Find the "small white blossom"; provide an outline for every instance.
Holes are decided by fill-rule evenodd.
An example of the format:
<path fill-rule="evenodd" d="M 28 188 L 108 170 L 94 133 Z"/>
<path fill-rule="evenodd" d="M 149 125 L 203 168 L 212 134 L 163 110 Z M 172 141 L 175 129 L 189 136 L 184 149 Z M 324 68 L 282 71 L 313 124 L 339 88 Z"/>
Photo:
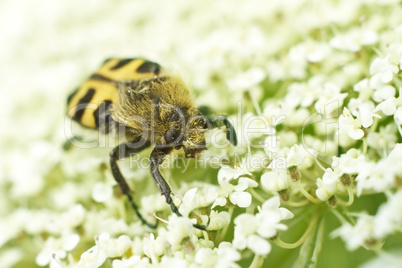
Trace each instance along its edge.
<path fill-rule="evenodd" d="M 263 203 L 261 208 L 256 216 L 259 222 L 259 226 L 256 232 L 261 236 L 265 238 L 270 238 L 275 236 L 278 231 L 283 231 L 287 230 L 287 226 L 279 222 L 293 218 L 293 214 L 287 209 L 280 207 L 280 198 L 276 196 L 269 199 Z"/>
<path fill-rule="evenodd" d="M 107 258 L 107 255 L 104 250 L 100 249 L 98 246 L 94 246 L 83 253 L 82 254 L 77 266 L 81 268 L 96 268 L 100 266 L 104 263 Z"/>
<path fill-rule="evenodd" d="M 377 249 L 381 246 L 380 242 L 376 239 L 374 235 L 375 225 L 375 219 L 374 217 L 364 213 L 360 213 L 354 226 L 348 223 L 344 223 L 341 227 L 332 232 L 331 236 L 335 237 L 340 236 L 345 242 L 348 250 L 356 250 L 360 245 L 368 249 Z"/>
<path fill-rule="evenodd" d="M 77 204 L 75 205 L 70 207 L 69 210 L 61 215 L 59 220 L 62 224 L 63 228 L 74 228 L 80 225 L 84 221 L 86 212 L 84 208 L 81 204 Z"/>
<path fill-rule="evenodd" d="M 402 192 L 401 190 L 391 195 L 386 203 L 382 204 L 378 210 L 377 214 L 375 216 L 375 225 L 376 227 L 374 231 L 374 235 L 379 239 L 384 239 L 386 236 L 395 232 L 399 232 L 402 225 Z"/>
<path fill-rule="evenodd" d="M 375 110 L 373 111 L 380 111 L 387 116 L 394 115 L 395 112 L 397 107 L 396 106 L 395 97 L 391 97 L 378 104 Z"/>
<path fill-rule="evenodd" d="M 264 71 L 259 68 L 255 67 L 253 68 L 252 68 L 232 79 L 227 82 L 229 89 L 230 87 L 233 91 L 238 90 L 247 90 L 254 86 L 258 84 L 264 79 L 266 75 Z"/>
<path fill-rule="evenodd" d="M 222 181 L 223 182 L 230 181 L 230 180 L 239 178 L 241 176 L 251 176 L 251 174 L 249 170 L 248 171 L 247 160 L 248 159 L 244 158 L 241 163 L 237 164 L 234 168 L 227 166 L 226 165 L 222 166 L 218 173 L 218 182 Z"/>
<path fill-rule="evenodd" d="M 330 45 L 335 48 L 348 51 L 355 52 L 359 51 L 362 46 L 376 43 L 378 39 L 378 35 L 374 31 L 370 30 L 360 29 L 354 28 L 344 34 L 340 34 L 330 40 Z"/>
<path fill-rule="evenodd" d="M 62 259 L 66 258 L 68 252 L 74 249 L 77 245 L 80 240 L 79 234 L 73 233 L 68 233 L 64 232 L 61 237 L 57 238 L 51 236 L 45 241 L 45 246 L 37 256 L 36 259 L 36 263 L 40 266 L 44 266 L 48 265 L 53 258 L 53 255 L 57 256 L 57 258 Z"/>
<path fill-rule="evenodd" d="M 178 217 L 178 216 L 174 214 L 169 218 L 168 227 L 169 231 L 167 234 L 167 241 L 172 245 L 176 245 L 180 244 L 183 239 L 190 236 L 194 233 L 194 229 L 192 221 L 190 219 L 183 217 Z"/>
<path fill-rule="evenodd" d="M 396 125 L 390 124 L 384 127 L 380 127 L 378 132 L 370 132 L 367 137 L 367 144 L 378 152 L 379 155 L 386 155 L 386 152 L 393 148 L 394 148 L 395 145 L 397 141 L 397 137 L 395 135 L 397 127 Z"/>
<path fill-rule="evenodd" d="M 339 180 L 340 176 L 339 171 L 337 172 L 329 168 L 327 169 L 326 169 L 322 179 L 317 179 L 317 187 L 316 194 L 319 199 L 323 201 L 327 201 L 330 198 L 338 191 L 340 186 L 340 182 Z"/>
<path fill-rule="evenodd" d="M 240 250 L 247 248 L 251 249 L 255 253 L 261 255 L 267 255 L 271 250 L 271 246 L 266 239 L 274 237 L 278 231 L 287 229 L 287 226 L 279 222 L 293 217 L 293 215 L 288 209 L 278 207 L 280 204 L 279 197 L 276 196 L 266 201 L 259 210 L 260 211 L 256 215 L 244 214 L 239 215 L 235 220 L 235 236 L 233 242 L 234 247 Z"/>
<path fill-rule="evenodd" d="M 92 198 L 97 202 L 101 203 L 105 202 L 111 198 L 113 193 L 113 190 L 111 186 L 101 182 L 99 182 L 95 184 L 92 192 Z"/>
<path fill-rule="evenodd" d="M 157 261 L 158 257 L 162 256 L 165 252 L 165 248 L 164 237 L 160 236 L 159 236 L 155 239 L 154 233 L 153 235 L 152 233 L 148 235 L 150 236 L 144 238 L 142 246 L 143 246 L 143 251 L 146 256 L 150 259 L 153 261 L 151 262 Z"/>
<path fill-rule="evenodd" d="M 145 257 L 146 258 L 140 258 L 142 257 L 138 255 L 134 255 L 127 259 L 120 259 L 122 260 L 117 259 L 113 260 L 112 264 L 113 268 L 128 268 L 139 267 L 141 268 L 150 267 L 149 259 Z"/>
<path fill-rule="evenodd" d="M 402 144 L 396 144 L 394 148 L 387 157 L 380 160 L 376 163 L 371 162 L 367 163 L 364 167 L 359 173 L 356 178 L 357 184 L 357 192 L 359 196 L 364 190 L 373 190 L 377 192 L 385 191 L 390 188 L 396 184 L 395 178 L 402 175 L 402 171 L 396 163 L 400 163 L 402 160 Z"/>
<path fill-rule="evenodd" d="M 268 254 L 271 250 L 271 244 L 269 243 L 263 238 L 257 235 L 253 234 L 248 237 L 247 247 L 255 253 L 255 254 L 263 256 Z"/>
<path fill-rule="evenodd" d="M 262 186 L 272 192 L 278 192 L 289 188 L 291 181 L 290 177 L 287 171 L 282 169 L 283 170 L 275 170 L 264 173 L 261 177 L 261 182 Z"/>
<path fill-rule="evenodd" d="M 341 93 L 341 88 L 339 85 L 332 82 L 328 82 L 324 84 L 318 99 L 316 102 L 314 106 L 317 112 L 321 114 L 323 114 L 329 117 L 331 117 L 332 113 L 338 110 L 341 106 L 343 102 L 347 95 L 346 93 Z"/>
<path fill-rule="evenodd" d="M 311 40 L 309 40 L 305 42 L 297 45 L 291 48 L 289 52 L 289 58 L 293 61 L 297 62 L 301 59 L 305 60 L 309 62 L 313 62 L 313 63 L 322 61 L 331 51 L 331 49 L 327 43 L 321 43 Z"/>
<path fill-rule="evenodd" d="M 390 62 L 390 55 L 388 55 L 384 58 L 376 58 L 372 63 L 370 67 L 370 74 L 374 76 L 370 79 L 376 81 L 374 80 L 379 79 L 382 83 L 386 83 L 390 82 L 393 78 L 394 74 L 398 73 L 399 69 L 398 66 Z"/>
<path fill-rule="evenodd" d="M 128 250 L 131 245 L 131 241 L 129 237 L 125 235 L 122 235 L 117 238 L 111 238 L 109 234 L 105 233 L 104 233 L 100 235 L 99 236 L 97 240 L 97 246 L 106 253 L 107 256 L 112 258 L 115 257 L 121 256 Z"/>
<path fill-rule="evenodd" d="M 246 177 L 239 177 L 237 186 L 227 181 L 219 181 L 220 187 L 218 192 L 218 196 L 212 206 L 213 209 L 216 206 L 222 206 L 226 205 L 227 199 L 229 199 L 231 203 L 240 207 L 246 207 L 250 206 L 252 198 L 250 193 L 246 192 L 247 188 L 252 187 L 256 187 L 258 184 L 254 181 Z"/>
<path fill-rule="evenodd" d="M 219 247 L 214 249 L 206 248 L 202 248 L 198 250 L 195 256 L 195 263 L 190 266 L 192 268 L 200 267 L 201 268 L 207 268 L 211 267 L 218 268 L 236 268 L 241 267 L 234 262 L 240 260 L 240 255 L 233 247 L 230 243 L 226 242 L 221 242 Z"/>
<path fill-rule="evenodd" d="M 308 107 L 318 98 L 320 94 L 320 90 L 319 90 L 322 86 L 324 82 L 325 78 L 321 75 L 316 75 L 318 76 L 314 76 L 307 81 L 307 83 L 293 83 L 289 85 L 287 94 L 285 97 L 285 103 L 292 107 L 296 107 L 299 105 L 303 107 Z"/>
<path fill-rule="evenodd" d="M 368 101 L 362 102 L 356 99 L 352 99 L 349 103 L 349 108 L 351 112 L 356 118 L 361 125 L 362 127 L 366 128 L 370 127 L 373 123 L 374 122 L 373 117 L 382 118 L 374 112 L 376 112 L 376 110 L 374 104 L 370 101 Z"/>
<path fill-rule="evenodd" d="M 287 154 L 286 163 L 287 167 L 298 166 L 302 164 L 308 154 L 304 147 L 301 146 L 297 144 L 294 144 L 289 150 Z"/>
<path fill-rule="evenodd" d="M 175 257 L 163 256 L 160 263 L 160 267 L 168 267 L 183 268 L 187 268 L 188 266 L 188 262 L 184 259 L 181 257 Z"/>
<path fill-rule="evenodd" d="M 366 262 L 362 265 L 359 267 L 364 268 L 376 268 L 381 267 L 394 268 L 398 268 L 401 266 L 402 260 L 402 251 L 399 249 L 395 249 L 397 250 L 388 251 L 384 254 L 380 254 Z M 393 2 L 397 3 L 397 2 L 393 0 L 389 0 L 386 2 Z"/>
<path fill-rule="evenodd" d="M 372 99 L 376 102 L 378 103 L 393 97 L 395 96 L 396 91 L 395 87 L 394 87 L 390 85 L 384 85 L 383 87 L 376 89 L 372 95 Z"/>
<path fill-rule="evenodd" d="M 359 94 L 358 98 L 363 102 L 370 99 L 372 97 L 374 89 L 369 85 L 369 79 L 366 78 L 353 85 L 354 92 L 355 91 L 359 92 Z"/>
<path fill-rule="evenodd" d="M 222 229 L 227 226 L 230 222 L 230 217 L 229 213 L 225 211 L 219 212 L 212 210 L 210 215 L 210 219 L 207 228 L 209 230 L 217 230 Z"/>
<path fill-rule="evenodd" d="M 258 227 L 258 221 L 256 217 L 256 216 L 249 214 L 242 214 L 238 216 L 237 216 L 234 222 L 235 224 L 235 236 L 233 242 L 234 247 L 237 249 L 242 250 L 249 246 L 250 245 L 249 236 L 253 234 L 257 231 Z M 265 243 L 269 244 L 268 243 L 267 240 Z M 268 252 L 267 250 L 266 255 Z"/>
<path fill-rule="evenodd" d="M 333 160 L 331 165 L 334 170 L 338 169 L 342 172 L 340 173 L 351 174 L 355 174 L 363 170 L 367 162 L 365 159 L 365 157 L 361 152 L 356 149 L 352 148 L 345 153 L 343 154 L 339 157 L 333 156 Z"/>
<path fill-rule="evenodd" d="M 394 120 L 397 125 L 402 125 L 402 107 L 398 107 L 394 114 Z"/>
<path fill-rule="evenodd" d="M 345 107 L 343 111 L 343 113 L 339 118 L 339 129 L 336 134 L 346 134 L 351 138 L 355 140 L 359 140 L 360 139 L 364 136 L 364 132 L 361 128 L 361 124 L 359 120 L 355 119 L 354 119 L 349 110 Z"/>
<path fill-rule="evenodd" d="M 218 195 L 218 192 L 216 187 L 210 186 L 212 187 L 207 187 L 193 188 L 187 191 L 184 195 L 182 199 L 182 202 L 179 208 L 179 211 L 182 215 L 187 216 L 194 210 L 198 208 L 209 206 L 213 201 L 217 199 Z"/>

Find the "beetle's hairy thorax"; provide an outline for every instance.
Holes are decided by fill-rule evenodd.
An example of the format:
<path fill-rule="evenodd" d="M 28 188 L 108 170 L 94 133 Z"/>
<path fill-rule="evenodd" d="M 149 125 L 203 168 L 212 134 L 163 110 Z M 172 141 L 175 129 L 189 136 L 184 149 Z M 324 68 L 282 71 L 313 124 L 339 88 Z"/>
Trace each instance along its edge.
<path fill-rule="evenodd" d="M 156 141 L 162 139 L 169 127 L 169 120 L 173 113 L 180 109 L 184 113 L 189 110 L 193 110 L 194 106 L 192 99 L 186 86 L 180 78 L 173 76 L 162 76 L 154 79 L 122 82 L 119 86 L 119 98 L 112 111 L 111 115 L 114 120 L 130 128 L 134 136 L 141 136 L 147 133 L 150 139 L 152 133 Z"/>

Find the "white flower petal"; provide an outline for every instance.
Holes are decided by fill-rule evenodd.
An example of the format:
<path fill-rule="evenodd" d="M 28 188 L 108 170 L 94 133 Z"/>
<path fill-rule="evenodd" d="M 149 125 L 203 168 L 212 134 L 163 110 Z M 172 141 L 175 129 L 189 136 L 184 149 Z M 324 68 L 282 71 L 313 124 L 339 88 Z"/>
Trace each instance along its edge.
<path fill-rule="evenodd" d="M 99 182 L 94 185 L 92 193 L 92 198 L 97 202 L 103 203 L 104 202 L 110 199 L 113 193 L 113 191 L 112 187 L 101 182 Z"/>
<path fill-rule="evenodd" d="M 250 193 L 246 192 L 233 192 L 229 197 L 230 200 L 233 204 L 238 205 L 238 206 L 243 208 L 248 207 L 250 206 L 252 198 Z"/>
<path fill-rule="evenodd" d="M 250 235 L 247 242 L 247 247 L 249 248 L 256 254 L 263 256 L 267 255 L 271 250 L 271 246 L 269 242 L 266 240 L 257 235 Z"/>

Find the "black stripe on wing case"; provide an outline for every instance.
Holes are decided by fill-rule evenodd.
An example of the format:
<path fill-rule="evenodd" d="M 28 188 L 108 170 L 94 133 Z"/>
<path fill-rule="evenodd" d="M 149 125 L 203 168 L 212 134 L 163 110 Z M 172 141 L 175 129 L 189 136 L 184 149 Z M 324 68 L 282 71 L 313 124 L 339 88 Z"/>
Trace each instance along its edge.
<path fill-rule="evenodd" d="M 100 123 L 109 123 L 112 119 L 108 112 L 109 108 L 112 103 L 110 100 L 105 100 L 107 101 L 102 102 L 99 106 L 93 113 L 95 121 L 95 124 L 97 128 L 100 126 Z"/>
<path fill-rule="evenodd" d="M 156 63 L 149 61 L 145 61 L 142 65 L 137 68 L 136 72 L 141 73 L 150 73 L 159 74 L 160 70 L 160 65 Z"/>
<path fill-rule="evenodd" d="M 80 121 L 83 115 L 85 108 L 87 105 L 92 99 L 95 93 L 95 89 L 92 88 L 88 90 L 85 96 L 80 99 L 77 105 L 78 110 L 76 110 L 76 111 L 73 118 L 76 120 Z"/>
<path fill-rule="evenodd" d="M 111 83 L 115 82 L 115 81 L 102 75 L 96 73 L 92 75 L 88 78 L 94 80 L 109 82 Z"/>
<path fill-rule="evenodd" d="M 128 58 L 130 59 L 124 59 L 119 61 L 117 64 L 110 68 L 110 70 L 116 70 L 126 65 L 135 59 L 131 58 Z"/>

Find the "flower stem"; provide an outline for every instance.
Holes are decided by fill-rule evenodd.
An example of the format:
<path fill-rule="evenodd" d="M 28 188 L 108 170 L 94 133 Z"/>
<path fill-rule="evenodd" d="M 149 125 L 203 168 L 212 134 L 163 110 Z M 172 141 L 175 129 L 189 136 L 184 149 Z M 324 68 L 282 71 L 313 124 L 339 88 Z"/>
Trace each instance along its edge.
<path fill-rule="evenodd" d="M 343 206 L 347 207 L 353 204 L 354 200 L 354 195 L 353 190 L 349 187 L 347 187 L 348 196 L 349 198 L 347 202 L 344 201 L 338 198 L 337 200 L 338 204 L 342 205 Z"/>
<path fill-rule="evenodd" d="M 262 115 L 262 112 L 260 107 L 257 101 L 254 97 L 251 91 L 252 90 L 247 90 L 247 91 L 249 95 L 255 110 L 256 110 L 257 115 Z"/>
<path fill-rule="evenodd" d="M 365 138 L 362 139 L 363 145 L 363 149 L 362 153 L 365 154 L 367 153 L 368 143 L 367 144 L 367 139 Z"/>
<path fill-rule="evenodd" d="M 256 199 L 262 203 L 263 203 L 267 200 L 264 198 L 259 194 L 252 188 L 250 188 L 248 189 L 252 196 L 256 198 Z"/>
<path fill-rule="evenodd" d="M 262 266 L 264 259 L 261 255 L 256 254 L 254 257 L 252 262 L 249 267 L 252 268 L 257 268 L 262 267 Z"/>
<path fill-rule="evenodd" d="M 279 246 L 286 249 L 291 249 L 296 248 L 303 244 L 303 243 L 309 235 L 313 229 L 316 225 L 318 221 L 320 213 L 316 213 L 314 217 L 307 228 L 303 235 L 300 238 L 300 239 L 293 243 L 287 243 L 282 241 L 279 237 L 274 240 L 274 244 L 275 243 Z"/>
<path fill-rule="evenodd" d="M 296 201 L 292 201 L 290 200 L 285 203 L 292 207 L 301 207 L 306 205 L 310 202 L 309 201 L 305 199 L 301 201 L 295 202 Z"/>
<path fill-rule="evenodd" d="M 400 125 L 398 124 L 397 123 L 397 127 L 401 137 L 402 137 L 402 130 Z"/>
<path fill-rule="evenodd" d="M 318 166 L 325 172 L 326 170 L 327 169 L 323 167 L 316 157 L 314 157 L 315 160 Z"/>
<path fill-rule="evenodd" d="M 342 224 L 344 224 L 348 223 L 346 219 L 335 209 L 331 209 L 331 211 L 338 219 Z"/>
<path fill-rule="evenodd" d="M 207 241 L 208 243 L 209 239 L 208 232 L 206 231 L 202 231 L 205 241 Z"/>
<path fill-rule="evenodd" d="M 318 259 L 319 254 L 321 250 L 322 246 L 324 231 L 324 219 L 322 219 L 319 224 L 315 242 L 314 250 L 311 259 L 311 261 L 316 264 Z"/>
<path fill-rule="evenodd" d="M 219 244 L 224 238 L 227 232 L 228 228 L 230 224 L 230 223 L 224 227 L 221 234 L 220 234 L 218 239 L 217 240 Z M 228 211 L 230 219 L 231 219 L 234 211 L 234 206 L 230 206 Z"/>
<path fill-rule="evenodd" d="M 316 204 L 318 204 L 322 202 L 318 199 L 314 197 L 307 192 L 302 185 L 300 180 L 296 182 L 297 187 L 302 194 L 310 201 Z"/>

